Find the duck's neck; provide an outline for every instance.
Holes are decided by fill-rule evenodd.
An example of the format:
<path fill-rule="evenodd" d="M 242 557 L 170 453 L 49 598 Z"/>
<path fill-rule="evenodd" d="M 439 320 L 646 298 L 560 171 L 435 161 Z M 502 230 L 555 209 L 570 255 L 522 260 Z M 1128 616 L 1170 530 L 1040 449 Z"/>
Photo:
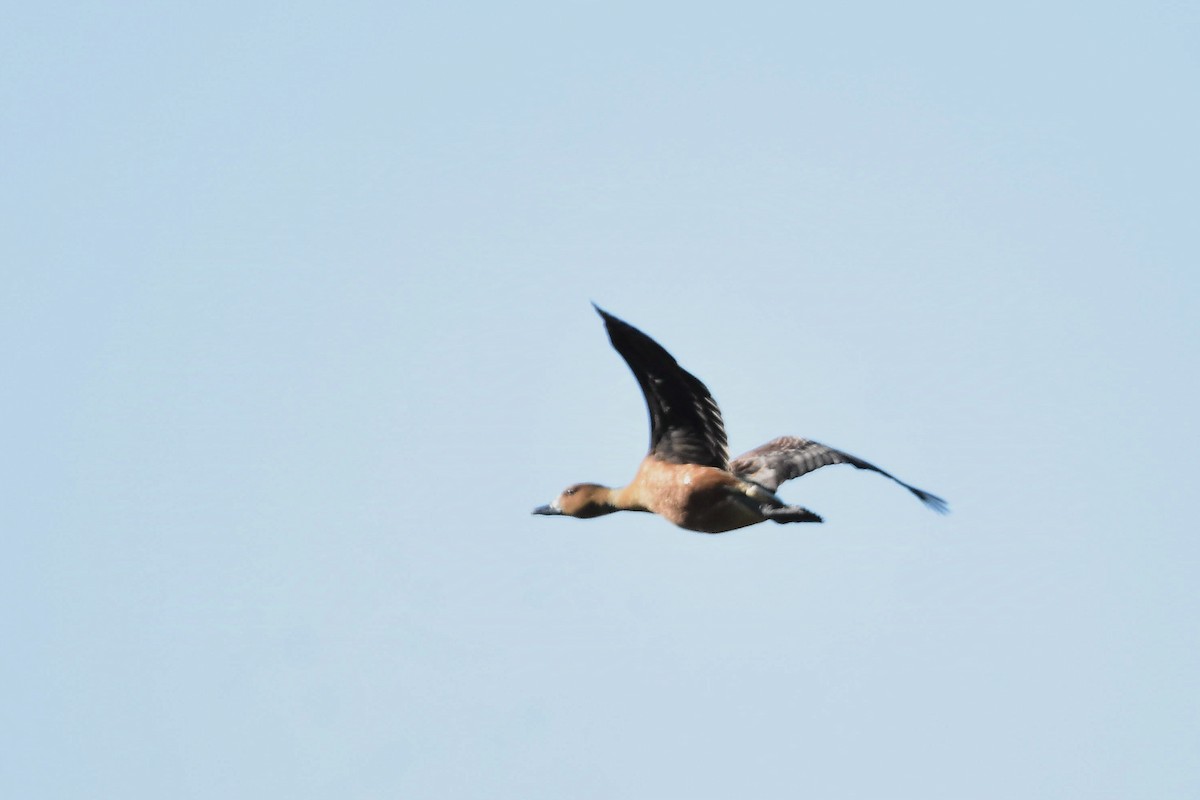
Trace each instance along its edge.
<path fill-rule="evenodd" d="M 635 485 L 630 485 L 625 487 L 609 488 L 607 495 L 607 501 L 615 510 L 638 511 L 650 511 L 642 501 Z"/>

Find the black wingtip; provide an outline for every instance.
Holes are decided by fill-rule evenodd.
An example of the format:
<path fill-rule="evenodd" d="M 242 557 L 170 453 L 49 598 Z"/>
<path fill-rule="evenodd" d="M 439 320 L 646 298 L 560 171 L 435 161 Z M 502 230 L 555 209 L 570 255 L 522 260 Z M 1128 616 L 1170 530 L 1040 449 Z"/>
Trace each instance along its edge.
<path fill-rule="evenodd" d="M 614 336 L 627 336 L 629 331 L 644 337 L 645 335 L 629 324 L 608 312 L 592 301 L 593 307 L 603 320 L 605 328 L 608 333 L 610 340 L 619 351 L 620 349 Z"/>
<path fill-rule="evenodd" d="M 911 492 L 927 506 L 936 512 L 944 515 L 949 513 L 949 507 L 947 502 L 943 499 L 926 491 L 911 487 L 909 487 Z"/>

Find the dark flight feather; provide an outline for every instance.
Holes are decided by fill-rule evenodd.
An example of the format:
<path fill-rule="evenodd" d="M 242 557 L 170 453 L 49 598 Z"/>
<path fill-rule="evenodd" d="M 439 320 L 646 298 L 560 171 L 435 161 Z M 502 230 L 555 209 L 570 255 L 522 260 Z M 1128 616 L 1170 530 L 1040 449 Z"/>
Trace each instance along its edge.
<path fill-rule="evenodd" d="M 728 463 L 727 439 L 721 414 L 707 387 L 697 378 L 682 368 L 668 352 L 642 332 L 593 304 L 604 321 L 612 345 L 628 364 L 644 394 L 651 422 L 650 454 L 669 463 L 703 465 L 726 470 Z"/>

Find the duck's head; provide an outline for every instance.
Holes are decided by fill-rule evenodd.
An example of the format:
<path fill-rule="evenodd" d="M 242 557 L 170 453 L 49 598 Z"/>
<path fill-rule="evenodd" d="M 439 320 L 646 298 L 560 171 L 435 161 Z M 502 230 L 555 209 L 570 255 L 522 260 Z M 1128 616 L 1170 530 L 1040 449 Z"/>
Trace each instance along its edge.
<path fill-rule="evenodd" d="M 618 510 L 611 502 L 611 488 L 586 482 L 566 487 L 552 503 L 534 509 L 532 513 L 538 515 L 562 515 L 580 518 L 591 518 L 611 513 Z"/>

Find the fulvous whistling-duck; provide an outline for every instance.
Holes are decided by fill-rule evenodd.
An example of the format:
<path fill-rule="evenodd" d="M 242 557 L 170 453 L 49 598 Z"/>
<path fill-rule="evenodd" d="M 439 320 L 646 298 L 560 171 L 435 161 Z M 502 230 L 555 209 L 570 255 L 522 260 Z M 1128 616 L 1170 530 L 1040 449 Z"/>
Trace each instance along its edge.
<path fill-rule="evenodd" d="M 622 510 L 653 512 L 684 529 L 717 534 L 769 520 L 779 523 L 823 521 L 821 517 L 803 507 L 788 505 L 774 493 L 780 484 L 824 466 L 845 463 L 881 474 L 900 484 L 935 511 L 946 514 L 948 507 L 943 499 L 912 486 L 864 460 L 810 440 L 788 436 L 777 438 L 732 460 L 728 457 L 726 433 L 718 406 L 703 383 L 681 367 L 669 353 L 644 333 L 592 304 L 603 319 L 612 345 L 628 363 L 644 394 L 651 421 L 650 448 L 631 483 L 620 489 L 589 483 L 574 484 L 563 491 L 553 503 L 536 508 L 534 514 L 591 518 Z"/>

